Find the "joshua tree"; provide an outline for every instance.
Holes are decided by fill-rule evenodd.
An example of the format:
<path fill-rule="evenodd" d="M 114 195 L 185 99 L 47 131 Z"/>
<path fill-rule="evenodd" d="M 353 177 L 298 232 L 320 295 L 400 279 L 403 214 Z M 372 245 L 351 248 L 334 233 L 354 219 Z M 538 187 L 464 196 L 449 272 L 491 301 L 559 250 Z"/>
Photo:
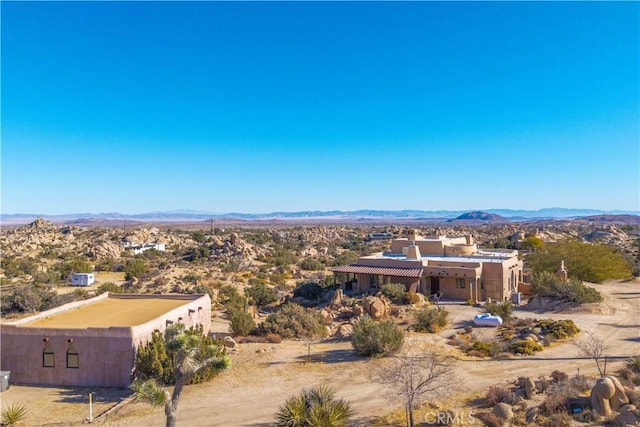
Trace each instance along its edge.
<path fill-rule="evenodd" d="M 183 324 L 178 324 L 166 330 L 166 346 L 175 352 L 174 371 L 175 386 L 172 393 L 154 379 L 134 382 L 131 387 L 138 399 L 143 400 L 155 406 L 164 406 L 166 417 L 166 427 L 176 427 L 177 408 L 184 386 L 197 374 L 207 368 L 212 367 L 219 372 L 230 368 L 231 362 L 229 358 L 224 352 L 224 347 L 219 347 L 214 356 L 202 357 L 201 347 L 203 335 L 186 334 Z"/>
<path fill-rule="evenodd" d="M 326 385 L 322 385 L 303 390 L 300 394 L 289 398 L 281 405 L 276 417 L 277 418 L 276 425 L 279 427 L 340 427 L 345 426 L 353 414 L 353 410 L 349 401 L 342 399 L 337 399 L 334 391 Z"/>

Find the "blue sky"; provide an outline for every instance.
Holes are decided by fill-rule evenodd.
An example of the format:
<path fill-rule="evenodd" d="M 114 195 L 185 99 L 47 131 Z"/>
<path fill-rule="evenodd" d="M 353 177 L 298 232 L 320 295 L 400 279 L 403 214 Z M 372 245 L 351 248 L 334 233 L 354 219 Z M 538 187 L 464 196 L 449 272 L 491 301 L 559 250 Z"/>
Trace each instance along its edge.
<path fill-rule="evenodd" d="M 639 210 L 640 198 L 640 3 L 372 2 L 191 2 L 2 2 L 2 213 L 143 212 L 180 209 L 207 211 L 261 213 L 270 211 L 384 209 L 467 210 L 497 208 L 532 209 L 551 207 Z"/>

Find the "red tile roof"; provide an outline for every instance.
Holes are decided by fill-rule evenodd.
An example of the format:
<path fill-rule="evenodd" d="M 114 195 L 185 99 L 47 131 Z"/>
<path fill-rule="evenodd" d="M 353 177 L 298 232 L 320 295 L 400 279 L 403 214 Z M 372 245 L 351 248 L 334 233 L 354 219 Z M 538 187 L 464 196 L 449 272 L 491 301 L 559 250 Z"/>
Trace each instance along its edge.
<path fill-rule="evenodd" d="M 409 277 L 418 278 L 422 276 L 423 268 L 410 268 L 388 267 L 378 267 L 353 264 L 351 265 L 334 267 L 330 267 L 329 270 L 334 272 L 345 273 L 368 274 L 402 277 Z"/>

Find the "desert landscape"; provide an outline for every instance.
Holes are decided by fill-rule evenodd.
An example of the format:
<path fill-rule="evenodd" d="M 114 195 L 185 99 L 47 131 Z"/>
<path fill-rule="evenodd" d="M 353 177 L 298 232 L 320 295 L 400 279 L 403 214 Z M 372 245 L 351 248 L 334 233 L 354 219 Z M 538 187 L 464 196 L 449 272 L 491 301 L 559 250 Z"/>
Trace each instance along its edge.
<path fill-rule="evenodd" d="M 237 341 L 225 342 L 233 367 L 208 382 L 187 386 L 179 404 L 178 425 L 213 425 L 246 426 L 272 425 L 281 404 L 291 395 L 313 385 L 325 384 L 352 404 L 354 415 L 349 425 L 404 425 L 402 402 L 390 399 L 386 389 L 371 378 L 376 360 L 356 354 L 350 338 L 353 321 L 340 320 L 346 308 L 360 306 L 362 300 L 345 295 L 338 305 L 333 291 L 313 305 L 325 316 L 326 338 L 286 339 L 270 343 L 233 334 L 224 300 L 230 287 L 245 293 L 257 285 L 270 287 L 281 301 L 302 283 L 326 283 L 332 276 L 326 266 L 351 262 L 359 255 L 384 250 L 388 242 L 368 239 L 371 233 L 382 230 L 399 236 L 416 225 L 401 226 L 307 225 L 244 227 L 205 224 L 139 224 L 128 228 L 55 224 L 39 219 L 30 224 L 2 230 L 2 246 L 8 249 L 3 260 L 3 322 L 22 316 L 9 296 L 30 286 L 40 289 L 38 275 L 65 270 L 60 264 L 82 262 L 110 267 L 96 273 L 97 282 L 82 288 L 71 288 L 63 279 L 45 289 L 64 298 L 83 298 L 104 290 L 143 293 L 179 293 L 210 292 L 214 307 L 210 335 L 220 337 L 234 336 Z M 606 353 L 609 373 L 624 367 L 628 360 L 639 355 L 640 281 L 636 279 L 587 284 L 602 295 L 602 303 L 575 304 L 538 298 L 513 307 L 513 319 L 573 321 L 581 333 L 574 338 L 546 344 L 547 348 L 532 355 L 503 354 L 487 358 L 464 349 L 458 337 L 469 336 L 480 342 L 501 341 L 496 328 L 473 328 L 472 318 L 484 311 L 482 305 L 473 306 L 461 301 L 441 301 L 441 307 L 448 312 L 447 325 L 434 333 L 415 332 L 413 315 L 429 303 L 424 299 L 411 304 L 388 301 L 384 319 L 391 319 L 404 331 L 406 343 L 420 343 L 442 349 L 456 360 L 456 392 L 433 397 L 415 409 L 424 422 L 446 410 L 459 415 L 453 426 L 482 422 L 472 416 L 492 411 L 482 396 L 491 386 L 512 386 L 524 377 L 539 380 L 557 371 L 571 376 L 586 376 L 593 383 L 598 376 L 597 365 L 575 345 L 586 336 L 598 337 Z M 3 406 L 20 403 L 28 405 L 28 425 L 81 425 L 88 419 L 88 393 L 92 393 L 94 423 L 109 425 L 160 425 L 164 420 L 163 410 L 134 399 L 130 389 L 36 387 L 14 384 L 2 394 Z M 473 232 L 481 246 L 526 245 L 527 239 L 547 244 L 569 239 L 599 243 L 625 253 L 630 262 L 637 258 L 638 225 L 581 219 L 522 223 L 432 223 L 421 229 L 426 233 L 459 235 Z M 41 260 L 34 274 L 8 274 L 14 267 L 6 261 Z M 165 251 L 150 250 L 136 255 L 125 249 L 130 243 L 161 242 L 167 246 Z M 514 405 L 513 425 L 518 425 L 535 403 Z M 278 302 L 250 312 L 258 325 L 277 307 Z M 124 268 L 136 262 L 145 265 L 137 277 Z M 529 402 L 542 402 L 543 393 Z"/>

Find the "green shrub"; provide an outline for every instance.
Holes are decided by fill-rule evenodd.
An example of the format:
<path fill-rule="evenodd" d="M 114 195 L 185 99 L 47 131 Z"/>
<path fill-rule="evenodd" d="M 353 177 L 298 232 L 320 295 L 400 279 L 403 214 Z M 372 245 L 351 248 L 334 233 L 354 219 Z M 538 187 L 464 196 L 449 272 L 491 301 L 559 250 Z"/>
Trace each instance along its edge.
<path fill-rule="evenodd" d="M 322 286 L 317 283 L 313 282 L 305 282 L 297 285 L 293 292 L 293 297 L 301 297 L 313 301 L 317 300 L 321 297 L 325 290 Z"/>
<path fill-rule="evenodd" d="M 324 270 L 325 266 L 320 260 L 313 258 L 307 258 L 302 261 L 299 263 L 301 269 L 304 270 L 309 271 Z"/>
<path fill-rule="evenodd" d="M 578 334 L 580 330 L 572 320 L 557 320 L 545 319 L 536 323 L 535 326 L 541 329 L 543 334 L 555 340 L 562 340 L 570 338 Z"/>
<path fill-rule="evenodd" d="M 262 333 L 266 334 L 270 333 L 277 334 L 285 339 L 298 338 L 311 338 L 325 335 L 324 321 L 318 312 L 313 313 L 309 312 L 299 304 L 290 303 L 282 305 L 275 313 L 270 314 L 260 326 Z"/>
<path fill-rule="evenodd" d="M 351 338 L 351 342 L 354 349 L 358 354 L 366 356 L 388 356 L 396 353 L 402 347 L 404 340 L 404 334 L 402 330 L 390 320 L 382 321 L 378 322 L 365 315 L 364 317 L 355 324 L 353 330 Z"/>
<path fill-rule="evenodd" d="M 470 351 L 480 352 L 483 356 L 488 357 L 491 355 L 492 351 L 492 344 L 490 343 L 479 341 L 474 341 L 471 347 L 470 346 Z"/>
<path fill-rule="evenodd" d="M 229 328 L 230 333 L 235 336 L 244 336 L 248 335 L 256 328 L 256 324 L 251 315 L 244 310 L 235 308 L 227 310 L 230 323 Z"/>
<path fill-rule="evenodd" d="M 300 394 L 289 397 L 280 407 L 276 415 L 276 426 L 281 427 L 345 427 L 354 413 L 351 403 L 347 400 L 337 398 L 334 391 L 330 388 L 323 385 L 303 390 Z"/>
<path fill-rule="evenodd" d="M 537 342 L 529 340 L 519 340 L 511 343 L 511 348 L 512 352 L 516 354 L 531 355 L 535 353 L 544 349 L 543 345 Z"/>
<path fill-rule="evenodd" d="M 485 312 L 494 315 L 500 316 L 505 322 L 511 319 L 513 311 L 513 304 L 509 301 L 505 301 L 503 302 L 487 302 L 484 307 Z"/>
<path fill-rule="evenodd" d="M 163 384 L 171 384 L 175 381 L 174 370 L 174 360 L 178 349 L 166 344 L 171 333 L 184 331 L 187 337 L 191 336 L 198 338 L 199 360 L 204 360 L 210 357 L 219 355 L 223 345 L 221 341 L 204 335 L 202 327 L 192 328 L 185 330 L 183 324 L 177 324 L 167 328 L 164 335 L 158 331 L 153 333 L 151 341 L 138 347 L 136 351 L 135 376 L 140 379 L 154 379 Z M 219 369 L 215 366 L 209 366 L 193 377 L 188 384 L 196 384 L 209 380 L 219 373 Z"/>
<path fill-rule="evenodd" d="M 277 301 L 277 297 L 274 289 L 262 283 L 252 285 L 245 290 L 245 294 L 253 300 L 257 304 L 255 305 L 259 307 L 267 305 Z"/>
<path fill-rule="evenodd" d="M 406 285 L 399 283 L 390 283 L 388 284 L 383 284 L 380 288 L 381 293 L 387 297 L 394 302 L 399 303 L 403 301 L 406 295 Z"/>
<path fill-rule="evenodd" d="M 537 295 L 547 297 L 558 299 L 579 304 L 601 302 L 603 298 L 600 292 L 590 286 L 584 285 L 581 281 L 574 279 L 564 282 L 555 274 L 547 272 L 542 272 L 535 275 L 532 280 L 532 286 L 533 290 Z"/>
<path fill-rule="evenodd" d="M 526 261 L 536 275 L 544 271 L 552 274 L 557 271 L 563 259 L 570 276 L 579 280 L 598 283 L 611 279 L 623 279 L 630 278 L 632 274 L 631 264 L 619 251 L 607 245 L 586 243 L 575 240 L 567 240 L 553 243 L 548 243 L 531 254 L 527 256 Z"/>
<path fill-rule="evenodd" d="M 416 325 L 415 323 L 415 330 L 419 332 L 428 332 L 433 333 L 437 332 L 446 326 L 448 323 L 447 315 L 450 313 L 441 307 L 433 307 L 425 306 L 415 314 Z"/>

